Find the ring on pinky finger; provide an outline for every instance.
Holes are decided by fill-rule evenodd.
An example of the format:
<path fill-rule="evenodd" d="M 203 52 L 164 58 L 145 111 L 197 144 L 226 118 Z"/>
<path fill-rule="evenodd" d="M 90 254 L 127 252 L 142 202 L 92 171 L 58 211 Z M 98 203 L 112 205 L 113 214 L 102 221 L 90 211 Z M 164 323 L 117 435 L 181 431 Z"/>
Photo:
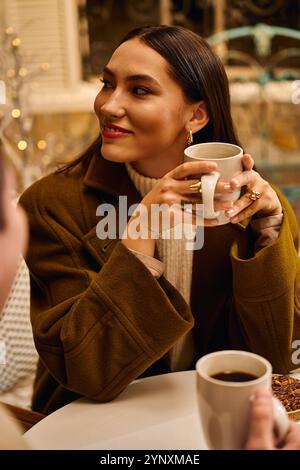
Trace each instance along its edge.
<path fill-rule="evenodd" d="M 256 201 L 250 200 L 247 194 L 244 194 L 241 198 L 236 201 L 233 208 L 228 210 L 225 212 L 228 217 L 232 219 L 237 216 L 245 210 L 249 209 L 252 205 L 254 208 L 256 204 L 257 206 Z"/>

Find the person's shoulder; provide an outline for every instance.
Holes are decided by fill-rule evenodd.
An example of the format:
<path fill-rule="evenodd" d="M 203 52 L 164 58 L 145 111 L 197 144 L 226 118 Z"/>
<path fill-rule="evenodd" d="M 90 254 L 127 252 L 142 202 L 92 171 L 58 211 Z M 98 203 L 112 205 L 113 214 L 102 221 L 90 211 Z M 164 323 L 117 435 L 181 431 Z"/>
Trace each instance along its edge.
<path fill-rule="evenodd" d="M 36 181 L 28 188 L 24 191 L 20 198 L 19 203 L 27 210 L 34 206 L 42 204 L 43 207 L 50 205 L 59 203 L 62 204 L 66 201 L 76 198 L 76 194 L 79 190 L 79 183 L 82 176 L 81 172 L 74 168 L 70 171 L 54 172 Z"/>

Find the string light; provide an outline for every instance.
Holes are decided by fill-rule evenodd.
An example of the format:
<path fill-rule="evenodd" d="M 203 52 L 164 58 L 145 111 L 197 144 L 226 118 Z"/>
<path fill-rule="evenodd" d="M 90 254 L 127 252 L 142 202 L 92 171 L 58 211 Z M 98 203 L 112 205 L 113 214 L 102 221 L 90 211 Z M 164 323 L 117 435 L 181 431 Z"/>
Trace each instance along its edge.
<path fill-rule="evenodd" d="M 14 108 L 11 112 L 11 116 L 14 118 L 19 118 L 21 115 L 21 110 L 17 108 Z"/>
<path fill-rule="evenodd" d="M 21 44 L 21 42 L 20 38 L 17 37 L 13 39 L 11 43 L 13 47 L 19 47 Z"/>
<path fill-rule="evenodd" d="M 47 145 L 47 142 L 44 140 L 39 140 L 37 143 L 37 145 L 38 149 L 42 150 L 46 149 Z"/>
<path fill-rule="evenodd" d="M 40 66 L 40 68 L 44 71 L 48 71 L 50 67 L 50 64 L 46 62 L 44 64 L 43 62 Z"/>
<path fill-rule="evenodd" d="M 14 31 L 12 27 L 10 26 L 6 28 L 5 32 L 7 35 L 11 35 Z"/>
<path fill-rule="evenodd" d="M 20 140 L 17 145 L 19 150 L 23 151 L 24 150 L 27 148 L 27 142 L 24 140 Z"/>
<path fill-rule="evenodd" d="M 24 77 L 28 74 L 28 71 L 25 67 L 21 67 L 19 70 L 19 76 Z"/>
<path fill-rule="evenodd" d="M 45 166 L 46 164 L 46 166 L 50 164 L 51 160 L 50 156 L 48 154 L 44 154 L 42 158 L 42 160 L 44 164 Z"/>
<path fill-rule="evenodd" d="M 11 68 L 7 70 L 7 77 L 9 78 L 13 78 L 15 75 L 15 70 Z"/>

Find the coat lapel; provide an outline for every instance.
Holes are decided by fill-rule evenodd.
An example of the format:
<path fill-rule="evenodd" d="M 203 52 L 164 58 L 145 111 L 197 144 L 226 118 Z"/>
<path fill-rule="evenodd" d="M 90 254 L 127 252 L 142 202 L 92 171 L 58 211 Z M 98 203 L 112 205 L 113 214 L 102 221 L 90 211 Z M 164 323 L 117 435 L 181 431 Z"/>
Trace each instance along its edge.
<path fill-rule="evenodd" d="M 124 163 L 118 163 L 107 161 L 100 155 L 95 154 L 91 160 L 83 180 L 84 187 L 90 191 L 96 192 L 98 195 L 99 204 L 108 202 L 114 206 L 116 213 L 116 233 L 118 238 L 119 228 L 119 196 L 126 196 L 127 210 L 133 204 L 140 202 L 141 196 L 134 186 L 128 174 Z M 96 231 L 97 223 L 82 237 L 82 241 L 85 247 L 89 252 L 100 264 L 104 264 L 109 257 L 119 239 L 110 238 L 102 239 L 98 238 Z M 98 222 L 101 220 L 100 216 Z"/>

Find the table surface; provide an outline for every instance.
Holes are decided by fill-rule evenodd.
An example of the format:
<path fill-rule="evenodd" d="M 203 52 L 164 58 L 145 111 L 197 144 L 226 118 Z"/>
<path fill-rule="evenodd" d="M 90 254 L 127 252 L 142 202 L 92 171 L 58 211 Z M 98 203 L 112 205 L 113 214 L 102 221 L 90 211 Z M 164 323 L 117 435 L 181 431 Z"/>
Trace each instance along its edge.
<path fill-rule="evenodd" d="M 40 413 L 35 412 L 28 409 L 22 408 L 15 406 L 2 402 L 0 403 L 18 423 L 21 430 L 24 432 L 28 431 L 29 429 L 40 421 L 45 418 L 45 415 Z"/>
<path fill-rule="evenodd" d="M 125 449 L 132 450 L 146 449 L 169 450 L 198 450 L 206 448 L 197 412 L 196 389 L 196 371 L 186 371 L 145 378 L 134 382 L 113 401 L 106 403 L 99 403 L 84 399 L 77 400 L 56 411 L 42 420 L 30 429 L 25 435 L 28 444 L 35 449 L 86 449 L 109 450 Z M 299 379 L 300 374 L 292 374 Z"/>
<path fill-rule="evenodd" d="M 196 375 L 194 371 L 185 371 L 146 378 L 133 382 L 113 402 L 99 403 L 84 399 L 77 400 L 56 411 L 31 428 L 25 435 L 26 440 L 33 449 L 100 449 L 104 450 L 129 449 L 182 449 L 193 450 L 205 448 L 196 408 Z"/>

